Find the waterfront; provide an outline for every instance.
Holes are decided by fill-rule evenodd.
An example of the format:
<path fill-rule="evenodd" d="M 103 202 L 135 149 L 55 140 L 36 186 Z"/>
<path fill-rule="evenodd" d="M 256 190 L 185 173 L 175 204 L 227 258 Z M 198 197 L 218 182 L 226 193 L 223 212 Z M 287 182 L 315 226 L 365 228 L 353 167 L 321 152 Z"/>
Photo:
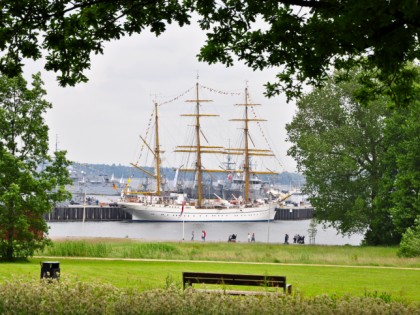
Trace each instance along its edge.
<path fill-rule="evenodd" d="M 300 220 L 298 221 L 245 222 L 237 222 L 233 223 L 223 222 L 194 222 L 176 223 L 166 222 L 162 223 L 146 222 L 51 222 L 47 223 L 50 228 L 49 235 L 51 239 L 64 238 L 93 237 L 122 238 L 136 239 L 146 241 L 182 241 L 183 237 L 187 242 L 191 240 L 192 230 L 195 235 L 194 241 L 201 241 L 201 231 L 206 230 L 206 241 L 215 242 L 222 242 L 227 241 L 230 234 L 237 234 L 237 242 L 247 242 L 247 237 L 248 233 L 255 233 L 256 238 L 256 242 L 283 243 L 286 232 L 290 236 L 289 243 L 293 243 L 293 236 L 297 234 L 305 236 L 305 244 L 309 243 L 308 231 L 310 220 Z M 322 245 L 359 245 L 364 236 L 358 234 L 349 237 L 343 237 L 337 234 L 336 230 L 331 228 L 325 229 L 318 225 L 315 240 L 315 244 Z"/>

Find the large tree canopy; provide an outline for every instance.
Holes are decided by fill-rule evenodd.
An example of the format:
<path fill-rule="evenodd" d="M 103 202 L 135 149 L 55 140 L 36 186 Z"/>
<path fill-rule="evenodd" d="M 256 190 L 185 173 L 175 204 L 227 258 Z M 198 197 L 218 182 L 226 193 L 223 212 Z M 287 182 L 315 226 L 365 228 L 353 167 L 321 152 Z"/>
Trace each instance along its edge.
<path fill-rule="evenodd" d="M 73 85 L 79 82 L 88 81 L 82 72 L 90 67 L 91 54 L 103 53 L 103 42 L 115 40 L 126 34 L 140 33 L 147 27 L 158 36 L 166 29 L 166 23 L 178 22 L 181 26 L 189 21 L 188 10 L 179 0 L 136 0 L 132 1 L 122 0 L 54 0 L 50 1 L 40 0 L 30 0 L 24 1 L 6 0 L 1 3 L 0 30 L 0 49 L 7 53 L 1 58 L 0 69 L 3 73 L 13 76 L 21 72 L 23 58 L 37 59 L 41 57 L 44 49 L 46 53 L 46 60 L 45 69 L 62 73 L 58 78 L 61 85 Z"/>
<path fill-rule="evenodd" d="M 190 23 L 192 14 L 197 14 L 200 27 L 207 32 L 208 39 L 198 57 L 210 63 L 221 62 L 227 65 L 232 65 L 236 57 L 254 69 L 279 67 L 277 81 L 267 84 L 269 96 L 284 91 L 290 98 L 301 94 L 302 82 L 317 86 L 325 80 L 331 67 L 348 70 L 356 64 L 362 65 L 367 69 L 379 69 L 376 77 L 386 84 L 392 82 L 396 88 L 390 95 L 398 94 L 399 103 L 408 103 L 412 75 L 402 70 L 407 61 L 419 60 L 420 5 L 417 0 L 377 0 L 373 1 L 357 0 L 269 0 L 265 1 L 247 0 L 79 0 L 29 0 L 23 1 L 3 0 L 1 4 L 0 29 L 0 49 L 4 52 L 0 64 L 0 71 L 13 76 L 20 72 L 24 58 L 38 59 L 45 50 L 46 56 L 45 69 L 62 73 L 57 78 L 62 85 L 71 85 L 87 80 L 83 73 L 90 65 L 91 53 L 102 53 L 104 42 L 118 39 L 122 36 L 140 33 L 148 28 L 157 35 L 164 31 L 168 24 L 175 22 L 182 26 Z"/>
<path fill-rule="evenodd" d="M 316 90 L 303 98 L 297 103 L 298 111 L 293 120 L 286 128 L 288 132 L 289 140 L 294 144 L 288 152 L 297 160 L 298 168 L 306 176 L 306 189 L 310 196 L 311 203 L 315 207 L 317 219 L 327 222 L 344 234 L 360 232 L 370 229 L 381 213 L 371 205 L 378 194 L 380 182 L 380 165 L 381 157 L 384 153 L 384 148 L 381 143 L 384 120 L 388 113 L 384 104 L 386 100 L 377 101 L 368 107 L 363 107 L 354 99 L 354 93 L 359 88 L 355 81 L 336 85 L 332 79 L 322 89 Z M 391 220 L 383 220 L 383 226 Z"/>
<path fill-rule="evenodd" d="M 382 177 L 382 183 L 380 193 L 376 202 L 378 207 L 389 208 L 397 233 L 404 233 L 408 228 L 413 227 L 416 219 L 420 220 L 420 73 L 419 75 L 410 106 L 393 113 L 386 121 L 383 144 L 387 149 L 386 155 L 382 162 L 384 171 Z"/>
<path fill-rule="evenodd" d="M 39 74 L 33 76 L 32 89 L 28 89 L 26 81 L 20 76 L 11 79 L 0 75 L 0 259 L 7 260 L 12 260 L 16 258 L 25 258 L 32 255 L 36 249 L 41 248 L 48 242 L 46 235 L 49 230 L 42 215 L 51 211 L 55 202 L 69 198 L 69 194 L 63 186 L 70 183 L 69 174 L 66 168 L 70 163 L 65 157 L 65 152 L 57 151 L 53 160 L 48 154 L 48 128 L 45 124 L 44 117 L 45 113 L 52 105 L 44 100 L 45 94 Z"/>
<path fill-rule="evenodd" d="M 420 188 L 419 143 L 420 119 L 419 121 L 420 98 L 418 92 L 413 94 L 410 106 L 399 111 L 391 111 L 384 105 L 391 101 L 387 96 L 378 97 L 367 106 L 362 106 L 355 96 L 359 90 L 358 78 L 368 74 L 354 71 L 349 74 L 350 81 L 338 83 L 331 78 L 322 89 L 317 89 L 302 98 L 297 104 L 298 110 L 292 122 L 286 126 L 289 139 L 293 144 L 289 152 L 297 161 L 298 168 L 306 177 L 306 190 L 315 209 L 316 218 L 334 227 L 344 234 L 351 234 L 357 232 L 365 232 L 365 243 L 370 244 L 396 244 L 408 227 L 413 227 L 416 218 L 420 215 L 419 192 Z"/>

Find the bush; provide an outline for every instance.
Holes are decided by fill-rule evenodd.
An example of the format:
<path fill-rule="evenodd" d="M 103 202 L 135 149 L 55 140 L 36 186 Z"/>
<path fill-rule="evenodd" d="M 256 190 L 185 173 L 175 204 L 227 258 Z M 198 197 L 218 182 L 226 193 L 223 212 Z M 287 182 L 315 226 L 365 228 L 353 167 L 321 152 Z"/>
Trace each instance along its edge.
<path fill-rule="evenodd" d="M 420 257 L 420 217 L 418 217 L 415 222 L 413 228 L 408 228 L 406 232 L 403 235 L 397 254 L 400 257 Z"/>
<path fill-rule="evenodd" d="M 35 281 L 28 283 L 23 281 L 16 280 L 0 285 L 0 314 L 164 314 L 326 314 L 401 314 L 420 315 L 419 305 L 409 304 L 392 301 L 388 295 L 386 299 L 374 296 L 359 296 L 330 297 L 325 295 L 313 298 L 304 298 L 298 294 L 290 295 L 276 294 L 261 296 L 253 296 L 235 297 L 222 294 L 210 294 L 202 292 L 196 292 L 190 289 L 183 291 L 178 287 L 172 286 L 164 290 L 160 289 L 143 292 L 135 290 L 122 290 L 109 285 L 76 282 L 54 281 Z"/>

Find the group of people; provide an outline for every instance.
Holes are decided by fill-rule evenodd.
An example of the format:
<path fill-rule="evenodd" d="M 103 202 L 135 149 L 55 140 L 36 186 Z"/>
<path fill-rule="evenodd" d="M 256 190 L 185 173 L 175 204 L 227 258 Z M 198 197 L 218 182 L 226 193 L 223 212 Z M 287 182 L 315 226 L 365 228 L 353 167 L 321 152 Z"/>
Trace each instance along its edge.
<path fill-rule="evenodd" d="M 293 243 L 296 244 L 304 244 L 304 242 L 305 236 L 304 236 L 297 234 L 293 236 Z M 248 233 L 248 242 L 255 242 L 255 233 Z M 229 234 L 228 242 L 236 242 L 237 236 L 237 234 L 231 234 L 230 236 Z M 206 237 L 206 231 L 202 229 L 201 237 L 202 241 L 205 241 Z M 285 237 L 284 244 L 289 244 L 289 236 L 286 232 Z M 192 231 L 191 240 L 192 241 L 194 241 L 194 231 Z"/>
<path fill-rule="evenodd" d="M 237 234 L 230 234 L 228 238 L 228 242 L 236 242 L 237 236 Z M 252 236 L 251 233 L 248 233 L 248 242 L 255 242 L 255 233 L 252 233 Z"/>
<path fill-rule="evenodd" d="M 304 244 L 304 242 L 305 236 L 304 236 L 297 234 L 293 237 L 294 243 L 303 244 Z"/>
<path fill-rule="evenodd" d="M 228 242 L 236 242 L 237 236 L 237 234 L 231 234 L 233 235 L 229 235 Z M 248 235 L 248 242 L 255 242 L 255 233 L 252 233 L 252 236 L 249 232 Z M 202 229 L 201 236 L 202 241 L 205 241 L 206 239 L 206 231 Z M 195 236 L 194 229 L 191 233 L 191 241 L 194 241 Z"/>
<path fill-rule="evenodd" d="M 298 234 L 296 234 L 293 238 L 293 243 L 296 244 L 296 243 L 299 244 L 304 244 L 304 242 L 305 236 L 302 236 Z M 286 232 L 285 237 L 284 245 L 285 244 L 289 244 L 289 236 Z"/>
<path fill-rule="evenodd" d="M 201 237 L 202 241 L 205 241 L 206 237 L 206 231 L 204 230 L 202 230 Z M 194 237 L 195 237 L 194 231 L 192 231 L 191 236 L 191 241 L 194 241 Z"/>
<path fill-rule="evenodd" d="M 228 238 L 228 242 L 236 242 L 237 236 L 237 234 L 230 234 Z M 255 242 L 255 233 L 252 233 L 252 236 L 251 233 L 248 233 L 248 242 Z"/>

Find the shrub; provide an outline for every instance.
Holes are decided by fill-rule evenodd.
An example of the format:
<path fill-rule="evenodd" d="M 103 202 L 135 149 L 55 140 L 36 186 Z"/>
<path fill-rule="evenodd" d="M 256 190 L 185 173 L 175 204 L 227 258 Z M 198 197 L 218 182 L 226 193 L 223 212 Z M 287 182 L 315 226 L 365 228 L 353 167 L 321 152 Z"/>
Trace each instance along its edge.
<path fill-rule="evenodd" d="M 0 285 L 0 314 L 164 314 L 326 314 L 379 314 L 420 315 L 419 305 L 401 303 L 373 296 L 347 296 L 341 297 L 325 295 L 313 298 L 304 298 L 298 294 L 290 295 L 276 294 L 260 296 L 253 296 L 235 297 L 222 294 L 210 294 L 189 289 L 183 291 L 176 287 L 170 286 L 166 289 L 153 290 L 142 292 L 133 289 L 127 290 L 118 289 L 109 285 L 89 283 L 59 281 L 39 281 L 27 282 L 15 280 Z"/>
<path fill-rule="evenodd" d="M 397 254 L 400 257 L 420 257 L 420 215 L 416 220 L 414 225 L 412 228 L 408 228 L 406 232 L 403 235 Z"/>

